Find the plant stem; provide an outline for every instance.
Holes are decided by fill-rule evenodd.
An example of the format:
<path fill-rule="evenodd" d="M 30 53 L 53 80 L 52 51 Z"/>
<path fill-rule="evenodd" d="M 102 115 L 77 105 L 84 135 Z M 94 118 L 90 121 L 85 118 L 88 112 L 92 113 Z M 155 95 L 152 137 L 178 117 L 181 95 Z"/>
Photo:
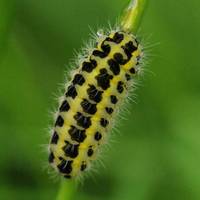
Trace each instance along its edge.
<path fill-rule="evenodd" d="M 74 193 L 75 195 L 76 187 L 75 182 L 71 180 L 62 180 L 61 183 L 58 194 L 56 200 L 69 200 L 73 199 Z"/>
<path fill-rule="evenodd" d="M 122 17 L 121 22 L 121 26 L 122 30 L 126 31 L 127 32 L 131 32 L 136 33 L 140 24 L 140 22 L 142 18 L 146 4 L 147 0 L 131 0 L 129 6 L 125 9 L 124 14 Z"/>

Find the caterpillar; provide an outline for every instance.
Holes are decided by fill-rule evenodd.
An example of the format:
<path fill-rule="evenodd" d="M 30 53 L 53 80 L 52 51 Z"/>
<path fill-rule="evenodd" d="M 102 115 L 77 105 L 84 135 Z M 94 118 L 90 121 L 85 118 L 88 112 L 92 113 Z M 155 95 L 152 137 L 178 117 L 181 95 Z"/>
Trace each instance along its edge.
<path fill-rule="evenodd" d="M 74 178 L 79 177 L 82 173 L 90 168 L 91 164 L 96 158 L 101 147 L 105 142 L 110 130 L 112 129 L 112 122 L 115 118 L 121 106 L 129 93 L 135 76 L 138 72 L 143 54 L 142 46 L 131 32 L 123 26 L 119 26 L 116 30 L 112 30 L 106 34 L 98 34 L 94 48 L 84 58 L 74 72 L 69 81 L 66 87 L 65 92 L 61 99 L 58 110 L 49 147 L 49 164 L 65 178 Z"/>

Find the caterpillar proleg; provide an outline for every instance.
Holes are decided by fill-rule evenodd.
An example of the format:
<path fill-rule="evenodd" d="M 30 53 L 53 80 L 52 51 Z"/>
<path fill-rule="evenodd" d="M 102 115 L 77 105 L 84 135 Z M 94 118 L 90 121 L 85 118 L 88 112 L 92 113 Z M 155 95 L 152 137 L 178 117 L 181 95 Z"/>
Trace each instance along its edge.
<path fill-rule="evenodd" d="M 115 117 L 117 112 L 127 96 L 135 76 L 138 73 L 143 55 L 142 47 L 135 37 L 132 33 L 133 26 L 138 6 L 137 1 L 132 1 L 121 23 L 116 29 L 104 34 L 98 34 L 96 42 L 91 52 L 84 56 L 84 58 L 71 77 L 61 101 L 58 110 L 49 147 L 49 163 L 60 173 L 66 178 L 75 178 L 89 169 L 92 163 L 96 158 L 101 147 L 105 141 L 112 127 L 112 122 Z"/>

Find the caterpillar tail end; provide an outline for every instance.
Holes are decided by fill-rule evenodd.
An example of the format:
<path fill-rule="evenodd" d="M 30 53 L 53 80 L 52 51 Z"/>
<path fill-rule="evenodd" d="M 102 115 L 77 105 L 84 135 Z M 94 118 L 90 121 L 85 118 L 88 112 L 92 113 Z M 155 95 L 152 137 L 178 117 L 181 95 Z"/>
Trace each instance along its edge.
<path fill-rule="evenodd" d="M 122 30 L 126 32 L 133 32 L 135 35 L 137 31 L 142 17 L 143 15 L 147 0 L 131 0 L 129 5 L 125 10 L 123 15 L 121 19 L 121 23 L 120 25 Z"/>

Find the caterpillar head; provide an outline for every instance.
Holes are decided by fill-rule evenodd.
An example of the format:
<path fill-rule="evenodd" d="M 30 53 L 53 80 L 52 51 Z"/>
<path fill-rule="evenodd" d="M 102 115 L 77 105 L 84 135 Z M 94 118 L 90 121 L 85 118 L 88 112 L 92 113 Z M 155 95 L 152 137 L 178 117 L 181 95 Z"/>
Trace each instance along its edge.
<path fill-rule="evenodd" d="M 108 56 L 113 59 L 108 60 L 108 64 L 112 67 L 116 69 L 120 67 L 121 68 L 127 72 L 131 74 L 135 74 L 138 71 L 139 67 L 140 62 L 141 64 L 141 59 L 143 56 L 142 46 L 141 45 L 136 38 L 132 33 L 129 33 L 119 30 L 115 31 L 111 31 L 111 33 L 107 36 L 103 36 L 99 39 L 97 48 L 102 50 L 106 49 L 110 52 Z"/>

